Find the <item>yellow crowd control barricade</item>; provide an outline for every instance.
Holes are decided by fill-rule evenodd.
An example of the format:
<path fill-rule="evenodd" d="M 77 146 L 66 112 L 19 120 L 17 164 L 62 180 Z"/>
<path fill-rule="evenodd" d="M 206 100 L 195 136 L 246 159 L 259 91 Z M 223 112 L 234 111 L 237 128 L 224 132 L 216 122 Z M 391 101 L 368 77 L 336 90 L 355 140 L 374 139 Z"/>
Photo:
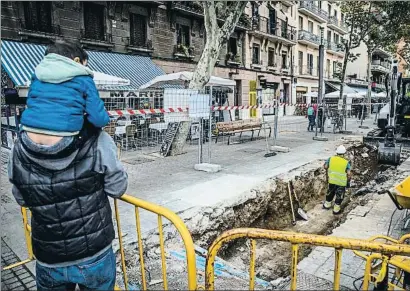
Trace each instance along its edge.
<path fill-rule="evenodd" d="M 132 205 L 135 209 L 136 229 L 138 242 L 142 288 L 146 290 L 147 286 L 143 253 L 143 248 L 141 232 L 141 222 L 139 210 L 141 208 L 158 215 L 158 227 L 161 258 L 162 275 L 164 290 L 168 290 L 166 258 L 163 231 L 163 224 L 162 219 L 165 218 L 171 222 L 180 234 L 184 244 L 186 253 L 187 272 L 188 282 L 188 290 L 197 290 L 196 271 L 196 261 L 194 245 L 189 231 L 180 217 L 170 210 L 152 203 L 128 195 L 124 195 L 120 198 L 114 200 L 115 214 L 119 241 L 119 245 L 121 260 L 121 266 L 125 288 L 128 290 L 128 279 L 125 260 L 124 246 L 123 246 L 120 216 L 120 211 L 118 205 L 118 199 Z M 29 258 L 23 261 L 4 267 L 3 270 L 10 269 L 25 264 L 34 260 L 31 241 L 31 227 L 28 221 L 28 209 L 22 208 L 23 223 L 28 254 Z"/>
<path fill-rule="evenodd" d="M 33 255 L 31 239 L 31 227 L 29 224 L 29 211 L 28 209 L 23 207 L 21 209 L 23 221 L 23 225 L 26 244 L 28 254 L 28 258 L 19 262 L 3 267 L 2 270 L 6 270 L 14 268 L 28 263 L 34 260 L 35 259 Z"/>
<path fill-rule="evenodd" d="M 141 275 L 142 289 L 146 291 L 147 285 L 145 271 L 145 265 L 143 255 L 143 247 L 141 233 L 141 223 L 139 211 L 139 208 L 141 208 L 158 215 L 158 224 L 162 271 L 164 290 L 168 290 L 165 249 L 164 244 L 163 227 L 162 218 L 164 217 L 172 223 L 179 233 L 183 241 L 185 247 L 187 268 L 188 284 L 188 290 L 197 290 L 196 271 L 196 263 L 195 250 L 192 238 L 188 229 L 180 217 L 168 209 L 146 201 L 128 195 L 124 195 L 119 199 L 134 206 L 135 208 L 136 229 L 138 241 Z M 126 269 L 124 249 L 122 242 L 122 237 L 121 228 L 118 205 L 118 200 L 114 201 L 115 211 L 119 241 L 121 260 L 121 265 L 125 287 L 128 291 L 128 279 Z"/>
<path fill-rule="evenodd" d="M 410 256 L 410 245 L 400 244 L 385 244 L 372 241 L 334 237 L 282 231 L 247 228 L 240 228 L 225 232 L 217 238 L 209 248 L 206 263 L 206 290 L 214 290 L 214 267 L 215 259 L 220 248 L 225 244 L 241 238 L 247 238 L 251 240 L 249 276 L 249 289 L 254 291 L 255 283 L 255 265 L 256 239 L 266 239 L 276 241 L 287 242 L 291 244 L 292 257 L 291 262 L 291 290 L 296 290 L 297 286 L 297 274 L 298 254 L 300 245 L 304 245 L 330 247 L 335 249 L 334 284 L 333 286 L 334 290 L 340 290 L 340 275 L 343 249 L 365 251 L 374 252 L 385 255 L 397 255 Z M 373 256 L 368 260 L 374 260 Z"/>
<path fill-rule="evenodd" d="M 366 291 L 370 282 L 371 282 L 377 285 L 385 281 L 386 276 L 388 276 L 388 267 L 392 265 L 395 269 L 394 278 L 385 282 L 387 283 L 389 290 L 405 290 L 394 283 L 394 279 L 403 285 L 404 272 L 410 274 L 410 257 L 408 256 L 381 253 L 367 254 L 361 251 L 353 251 L 356 255 L 362 258 L 366 261 L 366 266 L 363 287 Z M 382 241 L 389 244 L 398 245 L 402 245 L 410 241 L 410 234 L 406 234 L 397 240 L 388 236 L 378 235 L 372 237 L 367 240 L 370 242 Z"/>

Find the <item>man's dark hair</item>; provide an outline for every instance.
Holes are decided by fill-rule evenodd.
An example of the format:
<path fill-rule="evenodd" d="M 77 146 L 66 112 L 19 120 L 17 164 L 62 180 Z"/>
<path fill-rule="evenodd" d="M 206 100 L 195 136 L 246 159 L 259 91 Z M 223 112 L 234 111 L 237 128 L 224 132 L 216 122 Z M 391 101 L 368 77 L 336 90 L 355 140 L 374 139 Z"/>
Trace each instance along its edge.
<path fill-rule="evenodd" d="M 60 55 L 69 58 L 73 60 L 74 58 L 79 57 L 81 63 L 87 60 L 88 60 L 88 55 L 86 51 L 82 48 L 80 43 L 78 42 L 73 42 L 62 40 L 58 40 L 48 46 L 46 50 L 45 55 L 52 53 Z"/>

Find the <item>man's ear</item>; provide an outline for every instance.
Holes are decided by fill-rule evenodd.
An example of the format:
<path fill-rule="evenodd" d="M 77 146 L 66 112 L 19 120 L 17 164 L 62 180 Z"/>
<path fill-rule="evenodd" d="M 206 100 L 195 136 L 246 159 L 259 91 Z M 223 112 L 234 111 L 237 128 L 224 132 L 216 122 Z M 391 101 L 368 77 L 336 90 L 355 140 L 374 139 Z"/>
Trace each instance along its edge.
<path fill-rule="evenodd" d="M 75 57 L 73 60 L 78 63 L 80 63 L 80 58 L 79 57 Z"/>

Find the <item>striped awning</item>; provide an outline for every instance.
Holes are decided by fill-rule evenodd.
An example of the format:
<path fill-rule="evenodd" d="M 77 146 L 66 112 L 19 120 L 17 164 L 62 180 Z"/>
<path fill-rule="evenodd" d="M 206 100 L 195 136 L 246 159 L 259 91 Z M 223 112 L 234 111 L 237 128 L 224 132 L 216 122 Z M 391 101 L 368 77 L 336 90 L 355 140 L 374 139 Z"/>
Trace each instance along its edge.
<path fill-rule="evenodd" d="M 130 80 L 130 86 L 109 87 L 108 90 L 137 90 L 141 85 L 146 83 L 158 76 L 165 74 L 163 70 L 159 67 L 148 57 L 133 55 L 105 52 L 87 51 L 89 58 L 89 66 L 92 70 L 119 77 Z M 1 46 L 1 61 L 4 69 L 10 77 L 16 86 L 25 86 L 31 78 L 36 66 L 38 65 L 44 56 L 46 47 L 42 45 L 18 42 L 8 41 L 3 40 Z"/>

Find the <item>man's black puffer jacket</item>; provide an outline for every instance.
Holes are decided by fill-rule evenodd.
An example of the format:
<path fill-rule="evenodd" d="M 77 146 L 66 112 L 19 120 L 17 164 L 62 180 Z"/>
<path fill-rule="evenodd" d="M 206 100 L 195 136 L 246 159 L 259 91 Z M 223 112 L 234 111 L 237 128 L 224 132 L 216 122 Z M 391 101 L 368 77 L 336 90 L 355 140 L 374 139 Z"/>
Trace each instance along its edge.
<path fill-rule="evenodd" d="M 104 191 L 103 175 L 93 171 L 95 160 L 98 134 L 92 136 L 81 146 L 72 163 L 65 170 L 53 171 L 42 167 L 32 162 L 22 151 L 22 142 L 18 140 L 14 148 L 13 160 L 14 166 L 12 183 L 20 190 L 27 207 L 32 211 L 32 240 L 34 256 L 41 262 L 52 264 L 74 261 L 92 256 L 111 244 L 115 236 L 112 218 L 112 213 L 108 198 Z"/>

